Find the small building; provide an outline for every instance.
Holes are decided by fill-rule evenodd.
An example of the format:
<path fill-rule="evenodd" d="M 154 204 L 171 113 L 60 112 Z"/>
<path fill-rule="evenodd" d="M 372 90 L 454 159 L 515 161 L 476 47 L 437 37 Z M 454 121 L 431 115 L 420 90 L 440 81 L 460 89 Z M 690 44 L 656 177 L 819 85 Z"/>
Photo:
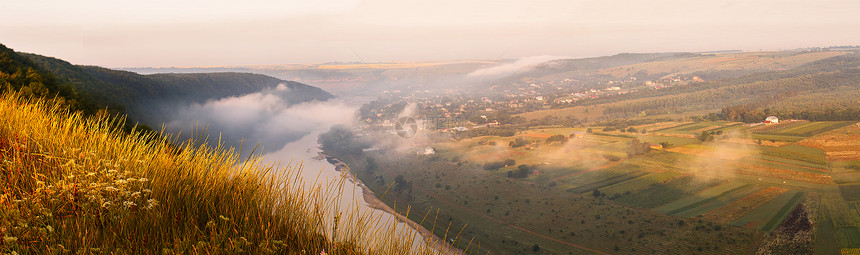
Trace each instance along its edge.
<path fill-rule="evenodd" d="M 776 124 L 780 122 L 776 116 L 769 116 L 765 119 L 764 123 L 772 124 Z"/>
<path fill-rule="evenodd" d="M 585 132 L 580 131 L 576 131 L 569 135 L 569 138 L 581 138 L 585 137 Z"/>
<path fill-rule="evenodd" d="M 663 149 L 663 145 L 662 144 L 652 143 L 648 143 L 649 148 L 655 150 Z"/>
<path fill-rule="evenodd" d="M 416 154 L 421 155 L 431 155 L 435 154 L 435 150 L 431 147 L 427 146 L 423 151 L 420 151 L 416 152 Z"/>

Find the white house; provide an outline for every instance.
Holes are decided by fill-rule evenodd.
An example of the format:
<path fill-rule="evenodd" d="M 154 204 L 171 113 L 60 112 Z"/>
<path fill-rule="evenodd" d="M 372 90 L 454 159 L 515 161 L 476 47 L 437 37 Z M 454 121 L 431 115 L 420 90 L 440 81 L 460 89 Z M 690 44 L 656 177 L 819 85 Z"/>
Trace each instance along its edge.
<path fill-rule="evenodd" d="M 764 123 L 770 123 L 775 124 L 779 123 L 779 121 L 777 117 L 775 116 L 769 116 L 765 119 Z"/>
<path fill-rule="evenodd" d="M 435 154 L 435 150 L 431 147 L 429 147 L 429 146 L 425 148 L 423 152 L 421 151 L 416 152 L 417 155 L 430 155 Z"/>

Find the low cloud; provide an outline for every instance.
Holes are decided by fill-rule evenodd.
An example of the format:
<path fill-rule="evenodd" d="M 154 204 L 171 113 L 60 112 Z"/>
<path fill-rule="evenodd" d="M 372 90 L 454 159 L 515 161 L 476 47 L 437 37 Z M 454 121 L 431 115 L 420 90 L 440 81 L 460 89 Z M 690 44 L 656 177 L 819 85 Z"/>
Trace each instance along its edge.
<path fill-rule="evenodd" d="M 230 146 L 238 147 L 241 141 L 243 145 L 242 151 L 244 155 L 259 144 L 258 150 L 273 151 L 279 150 L 288 143 L 299 139 L 318 129 L 326 129 L 335 124 L 351 124 L 356 108 L 338 99 L 323 101 L 314 101 L 290 105 L 290 91 L 285 85 L 276 88 L 237 97 L 232 97 L 209 101 L 203 104 L 194 104 L 178 110 L 172 120 L 167 124 L 167 128 L 174 132 L 181 130 L 185 135 L 199 128 L 207 127 L 211 142 L 216 142 L 220 133 L 223 142 Z"/>
<path fill-rule="evenodd" d="M 514 62 L 476 70 L 468 74 L 468 76 L 473 77 L 496 76 L 505 76 L 530 70 L 540 64 L 559 59 L 564 59 L 567 57 L 543 55 L 545 56 L 534 56 L 521 58 Z"/>

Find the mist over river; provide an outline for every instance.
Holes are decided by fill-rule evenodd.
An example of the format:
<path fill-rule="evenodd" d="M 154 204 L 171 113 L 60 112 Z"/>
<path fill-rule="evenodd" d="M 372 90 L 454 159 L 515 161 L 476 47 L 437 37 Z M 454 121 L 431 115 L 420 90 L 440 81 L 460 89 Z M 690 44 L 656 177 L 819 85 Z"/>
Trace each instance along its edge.
<path fill-rule="evenodd" d="M 393 210 L 383 210 L 386 206 L 374 197 L 371 192 L 365 193 L 364 188 L 356 178 L 342 171 L 322 157 L 318 137 L 335 125 L 351 125 L 355 117 L 355 112 L 361 105 L 375 99 L 364 97 L 348 97 L 290 105 L 279 98 L 279 90 L 275 89 L 241 96 L 210 101 L 204 104 L 195 104 L 181 110 L 168 124 L 168 132 L 177 133 L 181 130 L 185 134 L 199 126 L 205 126 L 210 140 L 221 138 L 227 145 L 237 147 L 241 144 L 241 156 L 244 160 L 256 147 L 255 155 L 262 155 L 263 163 L 275 165 L 278 171 L 288 171 L 291 167 L 300 166 L 300 180 L 307 191 L 319 187 L 326 196 L 328 205 L 332 206 L 324 217 L 333 217 L 340 213 L 344 218 L 357 207 L 359 215 L 368 219 L 375 229 L 368 232 L 391 231 L 393 226 L 399 237 L 415 236 L 414 246 L 418 247 L 423 246 L 428 235 L 423 236 L 416 229 L 405 222 L 405 217 L 392 214 Z M 331 232 L 332 226 L 325 226 L 326 232 Z"/>

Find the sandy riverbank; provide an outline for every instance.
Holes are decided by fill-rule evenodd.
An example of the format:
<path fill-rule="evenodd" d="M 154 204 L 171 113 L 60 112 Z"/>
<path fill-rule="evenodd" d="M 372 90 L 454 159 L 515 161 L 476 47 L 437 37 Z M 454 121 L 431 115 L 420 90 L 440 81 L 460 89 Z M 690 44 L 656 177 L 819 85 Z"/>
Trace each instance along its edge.
<path fill-rule="evenodd" d="M 347 172 L 346 177 L 362 189 L 362 196 L 366 203 L 372 208 L 383 211 L 395 216 L 399 222 L 404 222 L 409 226 L 417 231 L 422 237 L 427 245 L 435 249 L 440 251 L 444 254 L 465 254 L 463 251 L 453 246 L 421 225 L 396 212 L 395 210 L 380 200 L 373 191 L 368 188 L 365 184 L 352 173 Z M 321 160 L 327 160 L 336 167 L 336 171 L 347 171 L 347 165 L 341 161 L 337 159 L 319 152 L 319 158 L 315 157 L 314 159 Z"/>

